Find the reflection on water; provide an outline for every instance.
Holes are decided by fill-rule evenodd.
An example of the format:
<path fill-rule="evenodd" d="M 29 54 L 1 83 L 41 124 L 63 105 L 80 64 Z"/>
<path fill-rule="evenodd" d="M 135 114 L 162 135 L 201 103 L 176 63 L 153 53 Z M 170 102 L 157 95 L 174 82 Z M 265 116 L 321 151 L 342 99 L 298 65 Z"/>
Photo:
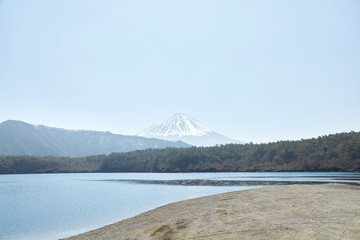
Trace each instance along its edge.
<path fill-rule="evenodd" d="M 231 181 L 227 180 L 212 180 L 194 179 L 186 180 L 188 179 L 178 180 L 137 180 L 127 179 L 125 180 L 103 180 L 106 181 L 123 182 L 139 184 L 152 184 L 169 185 L 192 186 L 259 186 L 278 185 L 301 184 L 320 184 L 332 183 L 334 182 L 319 181 L 321 182 L 315 181 L 272 181 L 258 180 L 260 181 L 238 180 Z"/>
<path fill-rule="evenodd" d="M 100 173 L 58 174 L 0 175 L 0 240 L 38 239 L 58 239 L 103 226 L 141 213 L 168 203 L 203 196 L 276 184 L 331 183 L 345 183 L 360 184 L 360 173 L 299 173 L 294 172 L 290 173 L 175 173 L 171 174 L 149 173 Z"/>
<path fill-rule="evenodd" d="M 214 177 L 212 172 L 207 175 L 202 175 L 203 178 L 163 179 L 104 179 L 100 181 L 125 182 L 135 184 L 146 184 L 155 185 L 153 184 L 168 185 L 193 186 L 259 186 L 278 185 L 301 184 L 322 184 L 337 183 L 360 184 L 360 173 L 216 173 Z M 228 176 L 216 176 L 218 175 L 230 175 Z M 234 174 L 237 176 L 230 176 Z"/>

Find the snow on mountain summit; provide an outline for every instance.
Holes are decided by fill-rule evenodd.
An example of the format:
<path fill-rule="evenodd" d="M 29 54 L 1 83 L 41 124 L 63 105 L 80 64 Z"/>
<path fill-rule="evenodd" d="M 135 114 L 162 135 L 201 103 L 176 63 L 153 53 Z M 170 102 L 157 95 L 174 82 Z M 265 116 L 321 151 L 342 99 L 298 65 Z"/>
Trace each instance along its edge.
<path fill-rule="evenodd" d="M 176 141 L 180 140 L 196 146 L 212 146 L 217 144 L 238 143 L 243 143 L 232 139 L 228 138 L 220 134 L 215 132 L 197 120 L 186 114 L 178 113 L 138 133 L 137 135 L 140 136 L 152 138 L 158 138 L 168 140 Z"/>
<path fill-rule="evenodd" d="M 166 137 L 172 137 L 193 136 L 203 136 L 213 132 L 213 131 L 195 119 L 188 115 L 182 113 L 178 113 L 154 125 L 153 126 L 142 131 L 138 134 L 139 136 Z"/>

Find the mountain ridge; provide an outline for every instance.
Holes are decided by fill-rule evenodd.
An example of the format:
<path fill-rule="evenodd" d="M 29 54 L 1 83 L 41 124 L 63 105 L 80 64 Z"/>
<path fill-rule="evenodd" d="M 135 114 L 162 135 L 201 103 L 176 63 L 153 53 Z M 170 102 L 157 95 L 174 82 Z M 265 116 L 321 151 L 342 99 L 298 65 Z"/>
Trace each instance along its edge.
<path fill-rule="evenodd" d="M 113 152 L 125 152 L 137 150 L 142 150 L 150 148 L 183 147 L 189 147 L 191 146 L 181 141 L 176 142 L 166 141 L 159 139 L 150 139 L 137 136 L 133 136 L 114 134 L 107 132 L 87 130 L 72 130 L 46 126 L 42 125 L 35 125 L 17 120 L 8 120 L 0 123 L 0 155 L 23 155 L 46 156 L 62 156 L 77 157 L 101 154 L 109 154 Z"/>

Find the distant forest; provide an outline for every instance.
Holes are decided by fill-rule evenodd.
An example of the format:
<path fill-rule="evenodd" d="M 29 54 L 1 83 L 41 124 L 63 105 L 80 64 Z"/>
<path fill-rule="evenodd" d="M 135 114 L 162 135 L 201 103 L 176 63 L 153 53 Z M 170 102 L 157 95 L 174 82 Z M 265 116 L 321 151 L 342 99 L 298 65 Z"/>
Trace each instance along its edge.
<path fill-rule="evenodd" d="M 352 132 L 329 135 L 311 139 L 295 141 L 281 141 L 264 144 L 232 144 L 210 147 L 175 148 L 141 150 L 124 153 L 113 153 L 109 155 L 99 155 L 80 158 L 54 157 L 14 156 L 0 156 L 0 173 L 5 174 L 36 173 L 97 172 L 210 172 L 223 171 L 227 172 L 234 171 L 305 171 L 360 171 L 360 132 Z"/>

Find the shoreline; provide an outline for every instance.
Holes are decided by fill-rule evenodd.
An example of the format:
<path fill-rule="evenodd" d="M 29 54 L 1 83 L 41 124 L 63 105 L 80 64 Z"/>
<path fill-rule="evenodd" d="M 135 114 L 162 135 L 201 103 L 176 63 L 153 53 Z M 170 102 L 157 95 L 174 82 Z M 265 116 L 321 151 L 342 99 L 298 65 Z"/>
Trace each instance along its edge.
<path fill-rule="evenodd" d="M 266 239 L 358 239 L 360 235 L 360 185 L 327 184 L 325 185 L 293 185 L 271 186 L 266 187 L 207 196 L 168 204 L 133 217 L 104 227 L 64 239 L 63 240 L 128 239 Z"/>

